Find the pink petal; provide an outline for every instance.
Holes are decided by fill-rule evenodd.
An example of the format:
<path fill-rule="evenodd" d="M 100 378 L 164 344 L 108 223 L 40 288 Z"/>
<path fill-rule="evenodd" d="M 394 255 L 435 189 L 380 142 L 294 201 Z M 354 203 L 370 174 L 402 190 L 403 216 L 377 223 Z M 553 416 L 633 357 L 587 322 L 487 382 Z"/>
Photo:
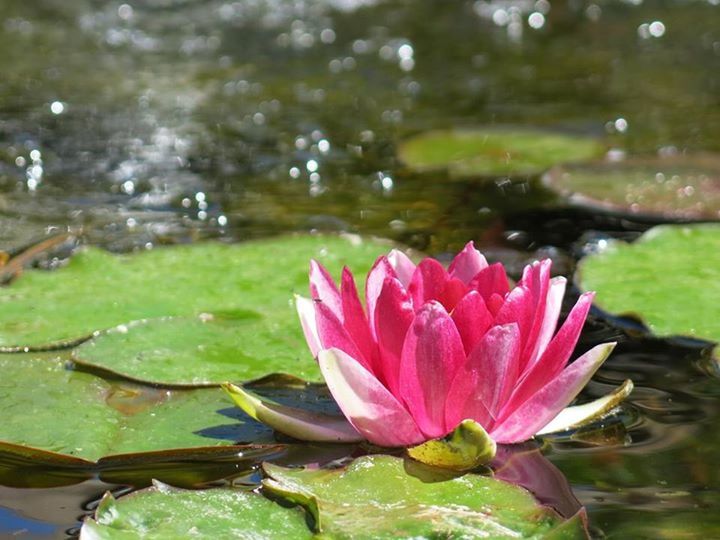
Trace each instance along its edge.
<path fill-rule="evenodd" d="M 316 323 L 315 304 L 312 300 L 296 295 L 295 300 L 296 309 L 299 317 L 306 341 L 314 358 L 318 352 L 322 348 L 321 346 Z"/>
<path fill-rule="evenodd" d="M 421 308 L 408 332 L 402 351 L 399 379 L 400 393 L 422 432 L 429 438 L 443 437 L 449 431 L 445 423 L 445 403 L 449 388 L 458 370 L 465 362 L 465 355 L 461 339 L 454 323 L 440 303 L 431 301 Z"/>
<path fill-rule="evenodd" d="M 495 325 L 502 325 L 512 323 L 516 323 L 520 331 L 520 338 L 523 350 L 530 334 L 533 325 L 535 312 L 533 301 L 533 293 L 523 285 L 518 285 L 508 294 L 503 305 L 497 314 L 495 320 Z"/>
<path fill-rule="evenodd" d="M 503 305 L 505 300 L 505 298 L 499 294 L 495 293 L 490 296 L 490 299 L 485 299 L 488 309 L 493 317 L 496 317 Z"/>
<path fill-rule="evenodd" d="M 339 349 L 356 359 L 360 363 L 368 370 L 372 370 L 370 363 L 370 359 L 363 356 L 358 347 L 345 328 L 343 324 L 327 305 L 321 302 L 315 302 L 316 323 L 322 349 L 335 348 Z"/>
<path fill-rule="evenodd" d="M 388 254 L 387 259 L 390 265 L 394 270 L 398 279 L 406 289 L 409 285 L 416 267 L 416 266 L 403 252 L 396 249 L 394 249 Z"/>
<path fill-rule="evenodd" d="M 552 263 L 548 258 L 539 262 L 526 266 L 521 283 L 530 291 L 529 308 L 532 314 L 532 323 L 528 329 L 528 333 L 524 341 L 524 348 L 522 354 L 523 363 L 521 367 L 524 368 L 526 364 L 536 357 L 537 353 L 538 338 L 543 325 L 548 293 L 550 284 L 550 270 Z"/>
<path fill-rule="evenodd" d="M 495 263 L 480 271 L 470 282 L 469 287 L 478 291 L 483 297 L 486 302 L 494 295 L 496 294 L 503 298 L 509 293 L 509 284 L 504 267 L 501 263 Z"/>
<path fill-rule="evenodd" d="M 412 303 L 408 294 L 398 279 L 392 278 L 387 278 L 377 301 L 375 317 L 375 330 L 380 354 L 378 363 L 375 367 L 375 372 L 394 395 L 399 395 L 399 389 L 398 382 L 402 350 L 408 330 L 415 316 Z"/>
<path fill-rule="evenodd" d="M 417 266 L 407 290 L 411 296 L 416 311 L 420 309 L 423 305 L 431 300 L 440 300 L 443 294 L 445 288 L 445 284 L 448 278 L 447 273 L 441 264 L 436 259 L 426 258 L 421 261 Z"/>
<path fill-rule="evenodd" d="M 341 409 L 352 425 L 372 443 L 387 447 L 416 445 L 425 440 L 409 412 L 401 404 L 377 379 L 350 356 L 338 349 L 320 350 L 318 361 L 321 371 L 330 391 Z"/>
<path fill-rule="evenodd" d="M 546 299 L 545 311 L 542 324 L 537 339 L 537 348 L 534 360 L 542 356 L 556 329 L 559 316 L 566 287 L 566 279 L 563 277 L 556 277 L 551 280 L 549 290 Z"/>
<path fill-rule="evenodd" d="M 368 322 L 362 307 L 358 294 L 353 276 L 349 269 L 344 268 L 342 273 L 341 292 L 343 320 L 345 328 L 355 343 L 369 363 L 372 364 L 372 360 L 376 355 L 376 345 L 369 328 Z"/>
<path fill-rule="evenodd" d="M 460 280 L 456 278 L 450 278 L 445 284 L 445 286 L 441 295 L 438 299 L 441 302 L 448 312 L 452 311 L 460 300 L 464 297 L 468 290 L 467 286 Z"/>
<path fill-rule="evenodd" d="M 526 367 L 508 404 L 509 410 L 517 408 L 541 388 L 558 375 L 566 364 L 576 345 L 586 318 L 594 297 L 594 292 L 582 294 L 569 314 L 565 322 L 557 334 L 552 340 L 540 358 L 533 364 Z"/>
<path fill-rule="evenodd" d="M 514 379 L 514 373 L 517 369 L 519 353 L 519 331 L 516 323 L 503 326 L 495 326 L 489 330 L 475 348 L 464 364 L 458 371 L 449 389 L 445 411 L 446 425 L 450 429 L 464 419 L 470 418 L 487 427 L 512 389 L 511 383 Z"/>
<path fill-rule="evenodd" d="M 452 312 L 451 316 L 457 328 L 462 340 L 466 354 L 469 354 L 475 347 L 492 323 L 493 317 L 488 310 L 482 297 L 477 291 L 472 291 L 463 297 Z"/>
<path fill-rule="evenodd" d="M 488 267 L 485 257 L 474 247 L 474 243 L 471 241 L 466 244 L 464 248 L 453 260 L 448 269 L 450 276 L 459 279 L 467 286 L 475 276 L 482 270 Z"/>
<path fill-rule="evenodd" d="M 375 318 L 376 303 L 383 286 L 385 279 L 389 277 L 396 277 L 392 267 L 385 256 L 381 256 L 377 260 L 368 274 L 366 281 L 365 293 L 366 295 L 366 306 L 369 322 L 369 329 L 374 333 L 375 325 L 374 316 Z"/>
<path fill-rule="evenodd" d="M 608 356 L 614 347 L 616 343 L 606 343 L 595 347 L 579 358 L 503 420 L 491 431 L 490 436 L 497 442 L 503 444 L 512 444 L 530 439 L 564 409 L 579 393 Z"/>
<path fill-rule="evenodd" d="M 310 280 L 310 292 L 313 300 L 320 300 L 331 309 L 336 316 L 342 320 L 342 304 L 340 294 L 336 285 L 329 273 L 321 264 L 311 259 L 309 276 Z"/>

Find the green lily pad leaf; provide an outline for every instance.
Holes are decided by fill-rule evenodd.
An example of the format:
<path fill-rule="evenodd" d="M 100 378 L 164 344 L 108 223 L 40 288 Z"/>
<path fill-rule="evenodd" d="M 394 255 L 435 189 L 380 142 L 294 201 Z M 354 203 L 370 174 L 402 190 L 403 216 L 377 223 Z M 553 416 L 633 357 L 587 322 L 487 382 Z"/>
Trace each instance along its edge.
<path fill-rule="evenodd" d="M 246 358 L 228 358 L 228 372 L 217 381 L 231 379 L 238 370 L 231 366 L 236 362 L 255 363 L 264 370 L 281 346 L 286 352 L 280 362 L 288 357 L 287 351 L 296 356 L 284 368 L 299 376 L 319 378 L 319 373 L 305 343 L 292 301 L 293 293 L 307 293 L 309 259 L 316 258 L 338 276 L 343 265 L 348 265 L 361 275 L 388 246 L 384 243 L 351 237 L 329 236 L 294 236 L 232 245 L 210 243 L 159 249 L 132 255 L 115 255 L 96 249 L 88 249 L 72 258 L 67 266 L 53 272 L 28 270 L 8 287 L 0 289 L 0 346 L 35 346 L 77 338 L 133 321 L 166 317 L 194 317 L 206 313 L 228 320 L 234 317 L 244 339 L 251 339 L 255 332 L 268 343 Z M 178 382 L 180 374 L 174 366 L 167 379 Z M 195 378 L 186 370 L 181 374 L 189 384 Z M 161 326 L 157 329 L 165 336 L 172 331 Z M 153 375 L 159 379 L 164 376 L 157 370 Z M 120 371 L 120 366 L 113 362 L 112 369 Z M 152 350 L 165 343 L 156 343 Z"/>
<path fill-rule="evenodd" d="M 596 303 L 607 312 L 623 315 L 635 315 L 642 318 L 653 333 L 663 336 L 684 336 L 720 342 L 720 317 L 713 316 L 720 304 L 720 224 L 702 224 L 689 226 L 659 226 L 650 230 L 632 244 L 613 242 L 602 252 L 587 257 L 580 262 L 575 279 L 583 290 L 597 290 Z"/>
<path fill-rule="evenodd" d="M 585 538 L 586 534 L 580 522 L 562 532 L 563 521 L 554 511 L 539 505 L 526 490 L 493 478 L 474 474 L 451 477 L 446 476 L 427 481 L 409 473 L 411 463 L 393 456 L 375 455 L 359 458 L 343 469 L 289 469 L 270 464 L 262 465 L 270 478 L 263 481 L 264 489 L 271 494 L 304 505 L 316 519 L 315 528 L 329 538 L 542 538 L 554 531 L 562 530 L 558 538 Z"/>
<path fill-rule="evenodd" d="M 399 145 L 398 156 L 409 168 L 418 172 L 429 172 L 446 170 L 451 178 L 514 176 L 535 176 L 558 164 L 597 158 L 603 154 L 603 147 L 596 139 L 529 128 L 494 127 L 462 130 L 438 130 L 419 134 L 404 141 Z"/>
<path fill-rule="evenodd" d="M 543 176 L 543 184 L 580 205 L 634 215 L 638 214 L 665 219 L 720 219 L 720 156 L 702 154 L 684 156 L 649 158 L 634 158 L 614 163 L 605 162 L 554 168 Z"/>
<path fill-rule="evenodd" d="M 179 391 L 145 389 L 140 387 L 114 384 L 88 374 L 68 369 L 64 360 L 28 355 L 0 355 L 1 391 L 0 410 L 3 420 L 0 424 L 0 441 L 55 453 L 92 462 L 106 455 L 234 445 L 241 443 L 275 443 L 271 431 L 243 414 L 232 405 L 221 390 L 216 388 Z"/>
<path fill-rule="evenodd" d="M 409 456 L 416 460 L 429 465 L 456 470 L 470 470 L 490 462 L 495 456 L 497 447 L 495 441 L 490 437 L 482 426 L 473 420 L 468 419 L 461 422 L 456 429 L 447 436 L 441 439 L 431 440 L 417 446 L 408 448 L 407 451 Z"/>
<path fill-rule="evenodd" d="M 73 359 L 79 364 L 143 382 L 173 386 L 186 386 L 215 385 L 225 380 L 250 380 L 272 372 L 287 371 L 300 375 L 316 377 L 316 367 L 311 355 L 303 344 L 298 342 L 294 332 L 278 333 L 278 322 L 267 322 L 264 317 L 252 312 L 241 312 L 230 319 L 209 314 L 191 318 L 161 318 L 121 325 L 100 334 L 75 349 Z M 290 324 L 299 324 L 292 313 L 288 313 L 286 327 Z"/>
<path fill-rule="evenodd" d="M 84 540 L 107 540 L 136 538 L 155 539 L 183 538 L 210 539 L 226 538 L 251 539 L 289 538 L 300 539 L 314 537 L 305 522 L 304 514 L 297 509 L 285 508 L 255 493 L 230 488 L 189 491 L 172 488 L 159 482 L 153 487 L 133 493 L 116 500 L 109 493 L 103 498 L 96 511 L 94 518 L 85 520 L 79 537 Z"/>
<path fill-rule="evenodd" d="M 359 434 L 338 410 L 333 415 L 323 411 L 315 411 L 287 406 L 257 395 L 242 386 L 224 382 L 222 386 L 235 404 L 251 417 L 285 434 L 301 440 L 317 442 L 329 442 L 342 443 L 363 441 L 363 437 Z"/>

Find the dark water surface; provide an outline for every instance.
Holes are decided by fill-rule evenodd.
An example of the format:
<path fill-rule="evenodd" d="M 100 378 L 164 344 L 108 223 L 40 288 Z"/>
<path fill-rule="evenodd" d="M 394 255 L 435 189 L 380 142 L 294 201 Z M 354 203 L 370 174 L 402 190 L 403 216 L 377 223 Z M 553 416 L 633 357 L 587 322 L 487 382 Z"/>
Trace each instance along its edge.
<path fill-rule="evenodd" d="M 631 239 L 650 224 L 568 208 L 530 179 L 450 180 L 442 175 L 414 175 L 395 160 L 396 143 L 406 135 L 432 128 L 497 124 L 543 127 L 604 138 L 610 148 L 632 155 L 695 151 L 720 151 L 720 6 L 717 1 L 609 1 L 301 0 L 147 0 L 124 3 L 95 0 L 0 0 L 0 248 L 13 249 L 55 231 L 74 230 L 87 241 L 119 252 L 215 237 L 235 241 L 291 231 L 348 231 L 389 237 L 442 257 L 472 239 L 516 270 L 536 256 L 553 256 L 558 273 L 572 273 L 575 259 L 608 234 Z M 551 442 L 545 452 L 566 475 L 589 514 L 594 534 L 615 538 L 705 538 L 720 536 L 720 386 L 699 349 L 634 338 L 598 323 L 586 335 L 585 344 L 619 336 L 623 343 L 585 392 L 585 397 L 597 396 L 628 377 L 637 384 L 624 416 L 625 430 Z M 0 487 L 0 534 L 29 538 L 61 537 L 108 487 L 94 482 L 73 487 L 33 490 Z"/>

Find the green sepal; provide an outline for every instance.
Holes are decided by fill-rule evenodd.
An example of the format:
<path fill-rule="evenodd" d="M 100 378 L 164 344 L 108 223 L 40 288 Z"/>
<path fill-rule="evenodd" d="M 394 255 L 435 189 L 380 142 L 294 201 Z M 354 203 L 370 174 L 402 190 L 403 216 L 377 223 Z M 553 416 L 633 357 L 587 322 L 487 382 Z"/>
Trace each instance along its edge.
<path fill-rule="evenodd" d="M 431 440 L 419 445 L 407 449 L 407 453 L 411 458 L 428 465 L 462 471 L 470 470 L 488 463 L 495 457 L 497 447 L 495 442 L 480 424 L 470 419 L 465 419 L 453 431 L 444 438 Z"/>

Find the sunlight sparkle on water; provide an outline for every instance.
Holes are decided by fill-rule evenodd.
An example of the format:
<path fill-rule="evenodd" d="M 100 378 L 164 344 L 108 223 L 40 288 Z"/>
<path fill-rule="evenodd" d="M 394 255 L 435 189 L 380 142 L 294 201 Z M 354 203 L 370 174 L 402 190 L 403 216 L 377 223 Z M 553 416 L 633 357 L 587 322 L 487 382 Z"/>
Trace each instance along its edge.
<path fill-rule="evenodd" d="M 326 28 L 321 31 L 320 35 L 320 39 L 322 43 L 326 44 L 330 44 L 334 42 L 336 38 L 336 34 L 335 31 L 329 28 Z"/>
<path fill-rule="evenodd" d="M 663 37 L 666 31 L 666 25 L 661 21 L 654 21 L 650 23 L 644 23 L 639 26 L 637 30 L 639 37 L 643 39 L 658 38 Z"/>
<path fill-rule="evenodd" d="M 410 44 L 406 43 L 399 47 L 397 53 L 399 60 L 399 64 L 400 68 L 404 71 L 411 71 L 414 67 L 415 63 L 414 58 L 414 49 Z"/>
<path fill-rule="evenodd" d="M 133 17 L 133 7 L 128 4 L 123 4 L 118 7 L 117 11 L 119 18 L 126 21 L 129 20 Z"/>
<path fill-rule="evenodd" d="M 528 23 L 531 28 L 535 29 L 539 29 L 543 27 L 545 23 L 545 18 L 543 14 L 539 12 L 534 12 L 529 15 L 528 19 Z"/>
<path fill-rule="evenodd" d="M 51 103 L 50 108 L 51 112 L 56 115 L 59 115 L 63 113 L 65 109 L 65 105 L 61 102 L 59 101 L 55 101 Z"/>

